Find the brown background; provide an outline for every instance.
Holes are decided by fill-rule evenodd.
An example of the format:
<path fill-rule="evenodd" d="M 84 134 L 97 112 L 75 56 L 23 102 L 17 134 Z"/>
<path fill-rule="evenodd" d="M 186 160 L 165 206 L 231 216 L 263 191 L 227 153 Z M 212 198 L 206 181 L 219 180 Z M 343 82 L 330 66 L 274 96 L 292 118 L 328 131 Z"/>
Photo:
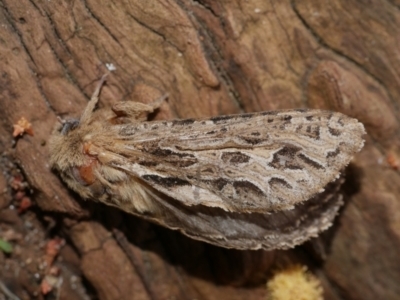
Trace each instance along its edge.
<path fill-rule="evenodd" d="M 400 187 L 397 167 L 399 154 L 400 44 L 400 1 L 311 0 L 293 1 L 238 0 L 234 1 L 142 0 L 78 0 L 74 1 L 0 0 L 0 145 L 2 173 L 0 177 L 0 223 L 5 223 L 21 236 L 13 240 L 15 251 L 10 255 L 0 254 L 0 265 L 11 265 L 11 269 L 0 268 L 2 281 L 24 300 L 36 293 L 38 298 L 44 297 L 38 291 L 40 281 L 34 273 L 44 274 L 37 264 L 29 267 L 30 263 L 40 261 L 45 240 L 58 236 L 65 238 L 67 243 L 57 260 L 65 280 L 60 299 L 95 297 L 103 299 L 262 299 L 266 297 L 265 283 L 272 269 L 297 261 L 309 266 L 323 282 L 326 299 L 398 299 L 400 292 Z M 368 132 L 365 147 L 352 164 L 344 190 L 348 201 L 334 227 L 324 238 L 292 251 L 246 252 L 222 249 L 187 239 L 179 234 L 153 225 L 99 204 L 83 202 L 68 190 L 49 169 L 47 141 L 58 116 L 79 116 L 99 79 L 111 62 L 116 68 L 102 92 L 101 106 L 108 106 L 119 100 L 150 102 L 166 92 L 171 96 L 154 118 L 161 119 L 205 117 L 225 114 L 300 107 L 323 108 L 342 112 L 363 122 Z M 35 204 L 31 210 L 19 215 L 12 208 L 16 194 L 9 185 L 19 170 L 29 185 L 25 191 Z M 34 135 L 13 140 L 11 127 L 23 116 L 32 123 Z M 84 278 L 79 289 L 69 288 L 72 275 Z"/>

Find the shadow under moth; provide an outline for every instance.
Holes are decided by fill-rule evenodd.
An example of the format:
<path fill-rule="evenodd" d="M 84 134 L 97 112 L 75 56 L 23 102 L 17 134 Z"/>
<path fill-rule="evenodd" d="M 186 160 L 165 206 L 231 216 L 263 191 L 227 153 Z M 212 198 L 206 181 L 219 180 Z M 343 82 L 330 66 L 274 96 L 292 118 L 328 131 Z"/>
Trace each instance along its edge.
<path fill-rule="evenodd" d="M 95 109 L 101 87 L 105 79 L 104 75 L 80 119 L 64 121 L 55 129 L 50 141 L 50 162 L 70 188 L 86 199 L 98 200 L 171 229 L 178 230 L 189 237 L 223 247 L 241 249 L 287 249 L 302 243 L 330 226 L 342 203 L 342 197 L 338 191 L 342 181 L 340 173 L 353 157 L 363 146 L 364 126 L 357 120 L 336 112 L 307 109 L 284 110 L 223 116 L 197 120 L 147 121 L 147 115 L 159 107 L 164 99 L 160 99 L 151 104 L 129 101 L 116 103 L 111 109 Z"/>

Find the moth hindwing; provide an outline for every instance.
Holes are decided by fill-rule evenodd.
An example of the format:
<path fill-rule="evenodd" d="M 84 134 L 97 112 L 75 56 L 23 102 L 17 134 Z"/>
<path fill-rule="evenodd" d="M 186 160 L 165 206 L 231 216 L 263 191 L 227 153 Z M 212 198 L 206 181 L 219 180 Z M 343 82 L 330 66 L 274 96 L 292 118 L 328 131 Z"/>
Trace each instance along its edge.
<path fill-rule="evenodd" d="M 50 141 L 51 164 L 69 186 L 84 198 L 98 200 L 172 229 L 178 229 L 188 236 L 224 247 L 242 249 L 260 249 L 289 248 L 301 243 L 325 229 L 330 225 L 342 202 L 338 189 L 341 183 L 340 172 L 363 146 L 364 127 L 357 120 L 336 112 L 317 110 L 290 110 L 223 116 L 200 120 L 146 121 L 146 116 L 160 106 L 163 99 L 150 104 L 129 101 L 116 103 L 112 109 L 95 109 L 103 79 L 79 120 L 66 122 L 55 129 Z"/>

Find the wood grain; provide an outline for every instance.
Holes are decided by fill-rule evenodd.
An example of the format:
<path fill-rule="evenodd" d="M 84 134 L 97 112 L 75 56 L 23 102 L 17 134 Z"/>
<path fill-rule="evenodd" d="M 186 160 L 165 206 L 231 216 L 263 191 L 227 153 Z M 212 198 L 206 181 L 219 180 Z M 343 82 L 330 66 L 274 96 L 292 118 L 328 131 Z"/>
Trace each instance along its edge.
<path fill-rule="evenodd" d="M 332 1 L 186 1 L 161 0 L 157 1 L 76 1 L 2 0 L 0 10 L 0 99 L 1 106 L 0 150 L 3 154 L 2 169 L 6 170 L 4 160 L 17 166 L 29 182 L 40 217 L 45 215 L 64 229 L 56 232 L 70 238 L 84 263 L 81 269 L 100 299 L 121 299 L 121 294 L 128 298 L 137 279 L 134 274 L 118 287 L 118 293 L 104 291 L 110 279 L 92 270 L 96 264 L 110 264 L 110 278 L 118 266 L 126 266 L 128 272 L 132 271 L 123 252 L 109 249 L 119 246 L 112 242 L 111 228 L 118 227 L 127 235 L 132 251 L 138 255 L 145 275 L 139 281 L 150 289 L 143 288 L 143 299 L 155 294 L 159 298 L 264 299 L 267 276 L 272 264 L 299 261 L 318 267 L 320 276 L 324 278 L 327 299 L 395 299 L 399 294 L 400 269 L 397 254 L 400 244 L 399 172 L 386 163 L 388 153 L 399 157 L 400 58 L 398 48 L 400 18 L 398 1 L 373 0 L 368 2 L 336 0 Z M 71 194 L 49 167 L 47 141 L 57 117 L 78 116 L 87 103 L 97 81 L 106 70 L 105 63 L 112 63 L 117 69 L 103 91 L 102 106 L 108 106 L 120 100 L 131 99 L 147 103 L 168 92 L 170 99 L 154 117 L 160 119 L 207 117 L 233 113 L 304 107 L 334 109 L 360 120 L 365 124 L 368 134 L 366 146 L 354 161 L 348 176 L 345 191 L 348 202 L 330 239 L 333 247 L 326 249 L 327 259 L 323 267 L 302 251 L 259 253 L 222 250 L 169 233 L 160 228 L 94 204 L 83 203 L 76 195 Z M 75 241 L 85 239 L 88 231 L 65 225 L 67 216 L 79 224 L 81 218 L 90 218 L 95 232 L 101 237 L 97 256 Z M 12 139 L 12 126 L 23 116 L 32 124 L 35 135 Z M 259 284 L 251 288 L 236 287 L 250 282 Z M 107 231 L 106 239 L 99 233 Z"/>

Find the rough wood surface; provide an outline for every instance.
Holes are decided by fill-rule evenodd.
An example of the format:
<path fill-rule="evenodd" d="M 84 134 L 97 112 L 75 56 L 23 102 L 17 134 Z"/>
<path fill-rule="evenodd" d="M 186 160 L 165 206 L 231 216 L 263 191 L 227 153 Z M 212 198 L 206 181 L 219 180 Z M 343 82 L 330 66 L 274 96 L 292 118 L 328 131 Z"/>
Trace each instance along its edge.
<path fill-rule="evenodd" d="M 64 283 L 60 299 L 89 299 L 133 299 L 171 299 L 266 299 L 265 282 L 275 267 L 294 261 L 309 265 L 323 282 L 326 299 L 397 299 L 400 292 L 400 226 L 399 141 L 400 57 L 398 47 L 400 32 L 400 2 L 376 0 L 366 2 L 337 0 L 245 1 L 131 0 L 109 1 L 80 0 L 76 1 L 0 0 L 0 145 L 2 173 L 0 177 L 0 229 L 11 224 L 15 232 L 25 237 L 32 229 L 26 225 L 28 221 L 40 234 L 30 241 L 14 235 L 15 251 L 11 256 L 0 255 L 0 265 L 18 268 L 9 261 L 39 257 L 46 240 L 59 236 L 66 239 L 67 244 L 60 253 L 60 267 L 66 283 L 68 273 L 85 279 L 80 289 L 70 289 Z M 169 231 L 102 205 L 83 202 L 68 190 L 49 168 L 47 141 L 57 117 L 77 116 L 85 106 L 98 80 L 107 69 L 107 63 L 116 67 L 102 92 L 100 105 L 107 106 L 120 100 L 133 99 L 147 103 L 168 92 L 170 97 L 154 117 L 160 119 L 203 117 L 234 113 L 300 107 L 323 108 L 342 112 L 363 122 L 367 129 L 366 145 L 349 170 L 345 187 L 347 202 L 333 229 L 328 234 L 322 250 L 316 251 L 318 243 L 285 252 L 244 252 L 222 249 L 188 239 L 175 232 Z M 0 278 L 22 299 L 41 294 L 34 274 L 44 275 L 44 270 L 24 268 L 18 278 L 1 266 Z M 21 188 L 11 184 L 21 177 L 19 169 L 30 187 L 22 187 L 36 205 L 27 212 L 19 214 L 11 209 Z M 13 126 L 23 116 L 32 124 L 34 136 L 25 135 L 16 139 L 12 136 Z M 36 245 L 29 254 L 19 249 L 29 247 L 29 241 Z M 323 262 L 310 253 L 317 252 Z"/>

